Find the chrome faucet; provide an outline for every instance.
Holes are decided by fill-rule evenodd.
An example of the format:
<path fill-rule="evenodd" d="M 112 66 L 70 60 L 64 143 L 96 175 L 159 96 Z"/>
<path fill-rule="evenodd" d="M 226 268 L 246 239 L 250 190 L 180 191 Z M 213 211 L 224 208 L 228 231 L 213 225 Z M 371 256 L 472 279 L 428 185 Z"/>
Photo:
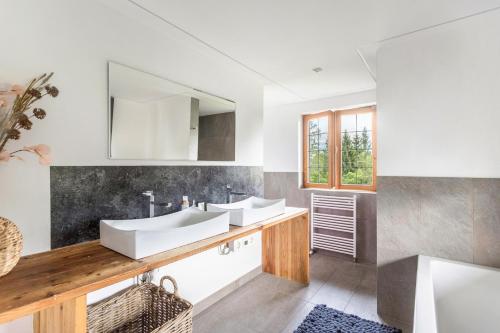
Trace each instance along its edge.
<path fill-rule="evenodd" d="M 149 217 L 151 218 L 155 216 L 155 206 L 163 206 L 167 208 L 168 208 L 172 207 L 172 203 L 155 203 L 155 199 L 154 194 L 152 190 L 150 190 L 142 193 L 142 195 L 150 197 L 149 198 Z"/>
<path fill-rule="evenodd" d="M 149 198 L 149 218 L 154 217 L 155 210 L 154 209 L 155 205 L 154 204 L 155 197 L 154 196 L 153 191 L 150 190 L 150 191 L 143 192 L 142 195 L 150 197 Z"/>
<path fill-rule="evenodd" d="M 242 192 L 236 192 L 232 191 L 232 188 L 230 184 L 227 184 L 226 187 L 226 203 L 232 203 L 232 196 L 235 195 L 246 195 L 246 193 Z"/>

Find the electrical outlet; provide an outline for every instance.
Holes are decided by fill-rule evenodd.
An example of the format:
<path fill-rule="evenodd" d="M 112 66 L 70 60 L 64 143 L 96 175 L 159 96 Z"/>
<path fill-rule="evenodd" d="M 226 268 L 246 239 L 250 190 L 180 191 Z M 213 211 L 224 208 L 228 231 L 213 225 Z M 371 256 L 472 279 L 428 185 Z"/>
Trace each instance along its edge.
<path fill-rule="evenodd" d="M 240 250 L 242 246 L 242 241 L 238 239 L 239 240 L 236 240 L 229 242 L 229 248 L 231 252 L 236 252 Z"/>

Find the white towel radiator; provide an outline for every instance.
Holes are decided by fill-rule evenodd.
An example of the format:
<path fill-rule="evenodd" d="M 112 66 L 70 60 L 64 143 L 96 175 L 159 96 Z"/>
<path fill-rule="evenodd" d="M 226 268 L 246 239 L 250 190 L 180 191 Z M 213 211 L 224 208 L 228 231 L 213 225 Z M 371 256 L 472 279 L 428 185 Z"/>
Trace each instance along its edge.
<path fill-rule="evenodd" d="M 356 246 L 356 196 L 348 197 L 342 197 L 319 195 L 311 193 L 311 219 L 312 223 L 311 242 L 311 249 L 322 249 L 349 255 L 353 256 L 354 261 L 357 261 Z M 321 233 L 320 230 L 329 230 L 329 233 Z"/>

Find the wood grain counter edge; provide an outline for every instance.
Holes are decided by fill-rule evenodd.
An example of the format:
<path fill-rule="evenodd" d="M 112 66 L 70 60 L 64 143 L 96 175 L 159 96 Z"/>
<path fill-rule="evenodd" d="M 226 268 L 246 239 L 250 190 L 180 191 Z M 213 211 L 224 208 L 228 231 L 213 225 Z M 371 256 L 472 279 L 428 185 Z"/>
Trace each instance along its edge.
<path fill-rule="evenodd" d="M 34 313 L 57 304 L 89 293 L 160 267 L 218 246 L 222 244 L 266 229 L 304 214 L 308 214 L 308 210 L 303 208 L 287 207 L 284 214 L 258 223 L 243 227 L 231 226 L 230 231 L 219 235 L 138 260 L 134 260 L 104 247 L 99 244 L 99 240 L 82 243 L 22 257 L 16 267 L 8 274 L 0 279 L 0 324 Z"/>

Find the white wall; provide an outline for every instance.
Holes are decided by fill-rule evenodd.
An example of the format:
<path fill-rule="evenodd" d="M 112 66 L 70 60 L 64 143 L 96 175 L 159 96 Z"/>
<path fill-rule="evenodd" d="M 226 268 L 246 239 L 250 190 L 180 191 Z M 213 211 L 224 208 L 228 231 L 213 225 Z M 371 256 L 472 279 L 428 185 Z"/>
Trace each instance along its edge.
<path fill-rule="evenodd" d="M 261 253 L 262 249 L 261 240 L 261 232 L 240 239 L 247 240 L 249 245 L 243 246 L 235 252 L 223 256 L 224 260 L 220 260 L 221 256 L 218 248 L 211 249 L 173 263 L 154 271 L 154 282 L 159 283 L 161 277 L 167 275 L 173 276 L 177 281 L 179 285 L 179 290 L 182 297 L 195 304 L 216 292 L 222 287 L 226 286 L 239 278 L 243 275 L 249 272 L 249 267 L 256 268 L 261 265 Z M 134 280 L 130 279 L 114 285 L 113 285 L 92 293 L 88 294 L 87 300 L 88 304 L 96 302 L 107 297 L 115 292 L 133 284 Z"/>
<path fill-rule="evenodd" d="M 333 109 L 339 109 L 374 104 L 376 100 L 375 90 L 371 90 L 361 92 L 293 104 L 283 105 L 264 109 L 264 139 L 265 143 L 264 152 L 264 172 L 298 172 L 302 171 L 302 114 L 316 112 Z"/>
<path fill-rule="evenodd" d="M 53 82 L 62 91 L 58 98 L 44 101 L 43 106 L 49 113 L 45 120 L 36 122 L 32 131 L 24 134 L 22 139 L 10 148 L 37 143 L 46 143 L 52 147 L 56 165 L 117 165 L 214 164 L 207 162 L 122 161 L 107 159 L 107 60 L 114 60 L 209 92 L 236 101 L 236 161 L 217 163 L 223 165 L 263 165 L 262 98 L 261 83 L 235 65 L 210 53 L 202 53 L 199 46 L 177 34 L 167 35 L 170 31 L 168 27 L 156 29 L 139 24 L 130 17 L 116 12 L 98 1 L 56 0 L 39 1 L 17 0 L 0 0 L 0 28 L 4 33 L 0 34 L 0 65 L 1 81 L 24 83 L 34 75 L 48 71 L 55 71 Z M 28 157 L 26 163 L 14 161 L 0 167 L 0 215 L 11 219 L 20 227 L 25 239 L 24 254 L 48 250 L 50 246 L 50 181 L 49 169 L 38 165 Z M 0 327 L 0 332 L 26 332 L 31 330 L 28 320 L 23 328 L 15 324 Z M 252 269 L 255 263 L 248 261 L 247 270 Z M 127 6 L 127 2 L 121 2 L 118 6 Z M 254 252 L 254 257 L 258 258 L 260 253 Z M 152 24 L 154 20 L 148 17 L 148 22 Z"/>
<path fill-rule="evenodd" d="M 382 176 L 429 176 L 452 177 L 500 177 L 500 44 L 499 40 L 500 22 L 500 11 L 495 11 L 384 43 L 378 53 L 377 84 L 378 121 L 378 174 Z"/>

